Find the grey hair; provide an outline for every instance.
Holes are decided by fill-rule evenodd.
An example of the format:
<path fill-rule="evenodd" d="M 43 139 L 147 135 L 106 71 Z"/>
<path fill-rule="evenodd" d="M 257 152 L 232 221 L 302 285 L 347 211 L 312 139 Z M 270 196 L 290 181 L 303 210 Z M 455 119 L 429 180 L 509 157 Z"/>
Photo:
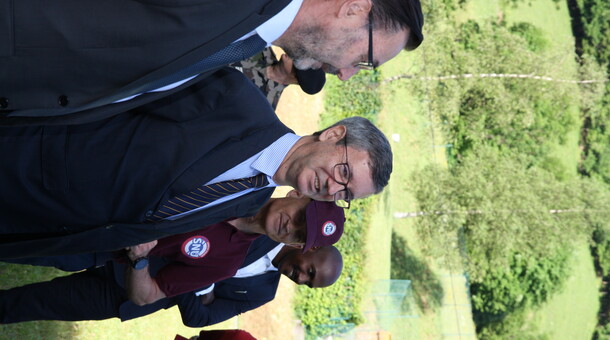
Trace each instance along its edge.
<path fill-rule="evenodd" d="M 355 149 L 367 151 L 370 158 L 370 165 L 372 176 L 372 180 L 375 187 L 375 193 L 381 192 L 388 183 L 393 166 L 392 161 L 393 157 L 390 143 L 384 134 L 366 118 L 356 116 L 343 119 L 323 130 L 317 132 L 312 135 L 317 136 L 326 130 L 336 126 L 346 126 L 346 131 L 347 145 Z M 344 144 L 343 139 L 336 144 Z"/>

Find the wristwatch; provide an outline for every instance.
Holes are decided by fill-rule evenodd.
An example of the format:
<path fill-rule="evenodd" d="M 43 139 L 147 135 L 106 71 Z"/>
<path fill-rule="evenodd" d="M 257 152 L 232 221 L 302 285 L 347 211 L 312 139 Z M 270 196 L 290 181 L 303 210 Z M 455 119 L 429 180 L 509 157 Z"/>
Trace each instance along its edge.
<path fill-rule="evenodd" d="M 148 257 L 141 257 L 131 261 L 131 267 L 136 270 L 140 270 L 145 268 L 148 266 L 149 262 Z"/>

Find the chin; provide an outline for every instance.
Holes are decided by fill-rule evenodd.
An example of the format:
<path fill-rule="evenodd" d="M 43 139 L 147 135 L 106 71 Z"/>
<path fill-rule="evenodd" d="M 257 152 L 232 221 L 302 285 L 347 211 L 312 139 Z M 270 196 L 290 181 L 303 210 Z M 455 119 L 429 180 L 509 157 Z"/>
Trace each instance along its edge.
<path fill-rule="evenodd" d="M 301 59 L 295 59 L 293 60 L 293 64 L 296 68 L 300 70 L 317 69 L 321 67 L 322 63 L 319 62 L 314 59 L 308 58 L 305 58 Z"/>

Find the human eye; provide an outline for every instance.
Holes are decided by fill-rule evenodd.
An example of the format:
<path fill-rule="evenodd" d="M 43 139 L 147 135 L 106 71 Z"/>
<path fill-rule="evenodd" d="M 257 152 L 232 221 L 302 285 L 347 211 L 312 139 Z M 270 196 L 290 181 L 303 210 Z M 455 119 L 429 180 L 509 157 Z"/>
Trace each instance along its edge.
<path fill-rule="evenodd" d="M 346 183 L 348 182 L 350 177 L 350 173 L 349 166 L 346 164 L 341 164 L 340 168 L 339 166 L 338 168 L 338 172 L 337 176 L 341 182 Z"/>
<path fill-rule="evenodd" d="M 315 275 L 316 272 L 314 268 L 310 268 L 308 272 L 308 273 L 310 277 L 310 279 L 312 279 L 316 276 Z"/>

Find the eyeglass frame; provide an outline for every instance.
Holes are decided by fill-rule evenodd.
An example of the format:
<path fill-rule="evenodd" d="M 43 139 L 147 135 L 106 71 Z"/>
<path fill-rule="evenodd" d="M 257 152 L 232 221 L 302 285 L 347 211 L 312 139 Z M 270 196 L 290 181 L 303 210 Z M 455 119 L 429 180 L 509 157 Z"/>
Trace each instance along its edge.
<path fill-rule="evenodd" d="M 345 162 L 336 164 L 333 169 L 333 180 L 344 187 L 343 189 L 336 192 L 333 196 L 334 203 L 339 207 L 345 209 L 349 209 L 351 205 L 351 199 L 349 198 L 349 194 L 348 185 L 351 177 L 351 173 L 348 162 L 347 138 L 347 134 L 344 138 L 345 156 Z M 347 180 L 345 183 L 341 181 L 337 180 L 335 174 L 337 167 L 344 166 L 347 171 Z M 339 196 L 342 192 L 346 192 L 344 193 L 345 199 L 343 199 Z M 345 205 L 340 204 L 339 202 L 345 202 Z M 338 170 L 341 172 L 341 169 Z"/>
<path fill-rule="evenodd" d="M 369 38 L 368 61 L 366 62 L 358 62 L 355 67 L 362 70 L 373 70 L 377 67 L 374 65 L 373 58 L 373 14 L 372 7 L 369 12 L 368 19 Z"/>

